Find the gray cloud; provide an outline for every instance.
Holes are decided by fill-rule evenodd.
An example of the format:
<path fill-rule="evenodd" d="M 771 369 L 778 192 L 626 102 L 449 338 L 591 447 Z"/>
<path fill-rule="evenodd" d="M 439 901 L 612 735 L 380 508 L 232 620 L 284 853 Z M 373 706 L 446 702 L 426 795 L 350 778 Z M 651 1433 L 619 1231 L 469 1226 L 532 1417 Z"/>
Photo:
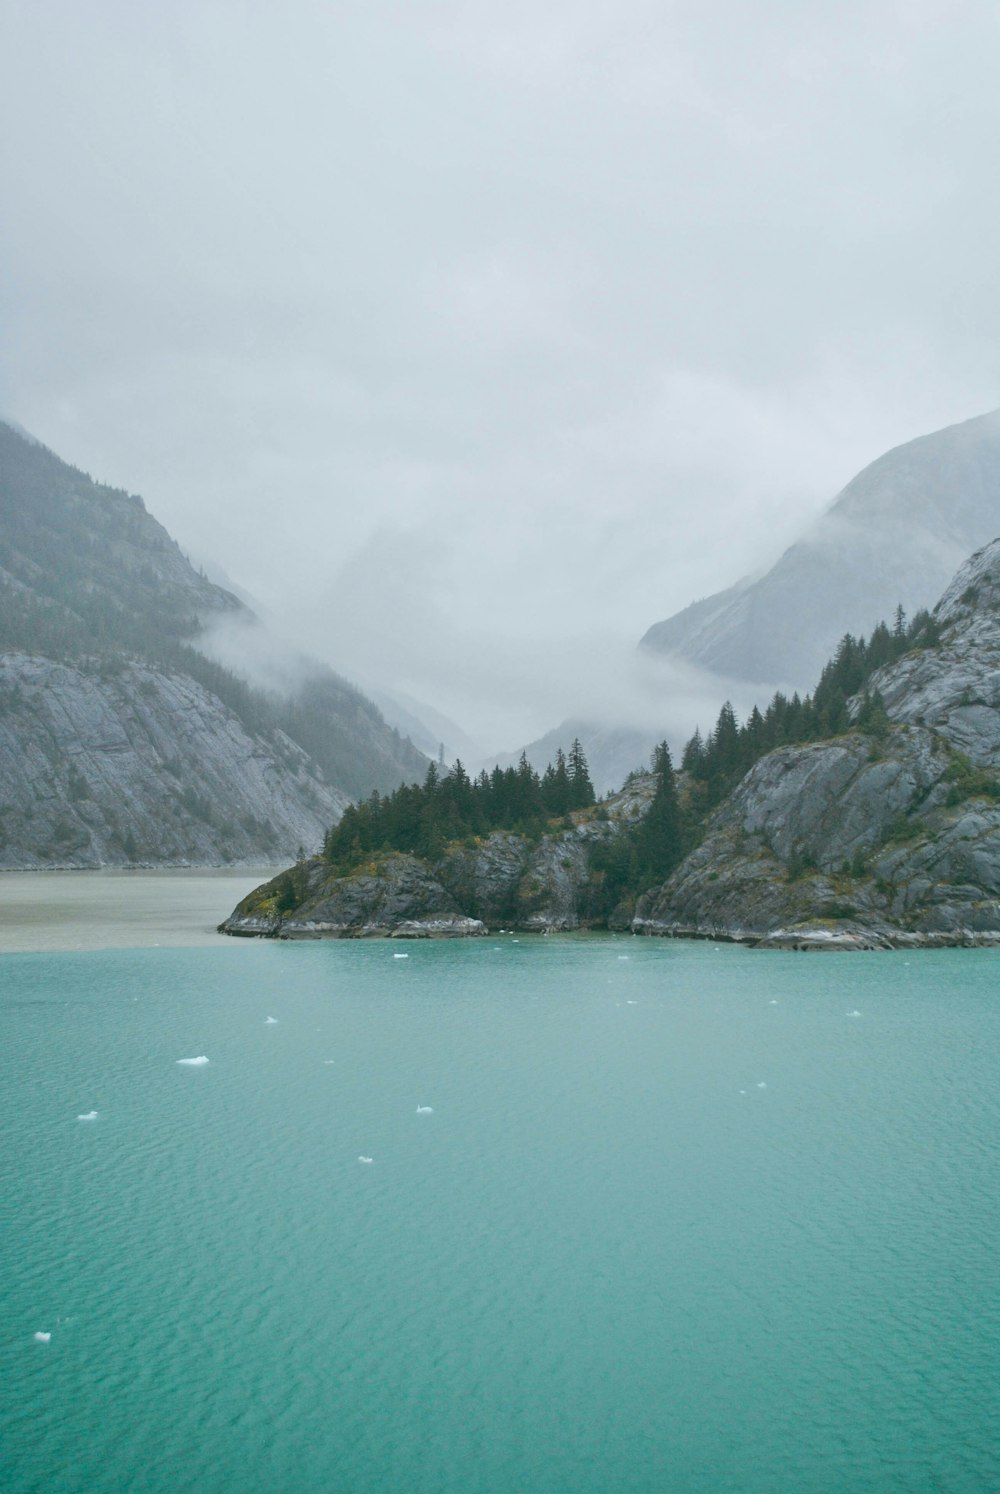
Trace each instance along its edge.
<path fill-rule="evenodd" d="M 544 729 L 574 691 L 616 707 L 606 648 L 621 652 L 656 618 L 772 560 L 855 470 L 891 444 L 997 404 L 997 12 L 974 3 L 789 4 L 506 3 L 296 3 L 282 11 L 236 0 L 142 8 L 106 0 L 27 7 L 5 0 L 0 68 L 2 163 L 0 406 L 93 474 L 138 490 L 183 543 L 212 556 L 338 668 L 421 693 L 500 745 Z"/>

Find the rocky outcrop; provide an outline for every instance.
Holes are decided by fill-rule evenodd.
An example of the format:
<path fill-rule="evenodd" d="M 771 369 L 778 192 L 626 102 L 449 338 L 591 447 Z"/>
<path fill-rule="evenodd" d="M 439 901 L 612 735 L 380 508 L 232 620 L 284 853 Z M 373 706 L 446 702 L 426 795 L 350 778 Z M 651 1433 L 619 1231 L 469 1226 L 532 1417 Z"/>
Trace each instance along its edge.
<path fill-rule="evenodd" d="M 884 699 L 891 726 L 880 736 L 857 734 L 830 741 L 780 749 L 759 761 L 711 819 L 705 839 L 665 884 L 641 897 L 633 924 L 636 932 L 738 939 L 796 948 L 844 948 L 1000 942 L 1000 568 L 1000 541 L 994 541 L 963 566 L 935 610 L 943 634 L 940 646 L 911 653 L 875 675 L 868 686 Z"/>
<path fill-rule="evenodd" d="M 221 929 L 235 935 L 291 938 L 348 937 L 454 937 L 486 933 L 483 922 L 463 914 L 449 893 L 428 868 L 411 855 L 388 854 L 343 877 L 331 877 L 329 865 L 320 858 L 312 858 L 258 889 L 242 902 Z"/>
<path fill-rule="evenodd" d="M 615 839 L 637 823 L 648 807 L 656 785 L 651 775 L 638 775 L 616 796 L 591 810 L 575 812 L 561 828 L 535 842 L 510 832 L 498 831 L 473 843 L 454 845 L 432 864 L 398 852 L 379 856 L 343 876 L 320 857 L 302 862 L 251 893 L 220 927 L 224 933 L 246 936 L 288 938 L 353 937 L 448 937 L 478 935 L 498 926 L 540 932 L 585 928 L 608 921 L 602 873 L 593 863 L 593 849 Z"/>
<path fill-rule="evenodd" d="M 17 653 L 0 656 L 0 867 L 88 867 L 142 863 L 169 865 L 279 862 L 321 841 L 325 829 L 347 802 L 327 785 L 306 753 L 285 735 L 255 736 L 214 695 L 182 673 L 171 674 L 136 661 L 91 671 Z"/>

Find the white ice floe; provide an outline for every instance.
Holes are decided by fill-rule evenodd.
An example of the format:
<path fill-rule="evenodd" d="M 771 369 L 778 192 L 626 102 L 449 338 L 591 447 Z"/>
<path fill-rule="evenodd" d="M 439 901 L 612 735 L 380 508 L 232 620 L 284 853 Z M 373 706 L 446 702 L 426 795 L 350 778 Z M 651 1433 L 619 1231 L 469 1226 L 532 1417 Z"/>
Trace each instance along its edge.
<path fill-rule="evenodd" d="M 416 1108 L 416 1114 L 429 1114 L 433 1113 L 433 1107 L 428 1106 L 418 1105 Z"/>
<path fill-rule="evenodd" d="M 394 959 L 400 960 L 409 958 L 408 953 L 402 952 L 396 952 L 393 956 Z"/>
<path fill-rule="evenodd" d="M 359 1163 L 369 1165 L 373 1163 L 374 1159 L 368 1156 L 359 1155 L 358 1160 Z"/>
<path fill-rule="evenodd" d="M 267 1016 L 265 1025 L 277 1025 L 278 1019 L 276 1019 L 272 1016 Z"/>
<path fill-rule="evenodd" d="M 77 1115 L 78 1121 L 95 1121 L 98 1117 L 98 1113 L 95 1109 L 90 1112 Z"/>
<path fill-rule="evenodd" d="M 208 1064 L 209 1060 L 207 1056 L 201 1055 L 190 1058 L 183 1058 L 176 1061 L 178 1065 L 187 1066 L 203 1066 Z"/>
<path fill-rule="evenodd" d="M 51 1333 L 47 1331 L 36 1331 L 33 1336 L 35 1341 L 39 1343 L 48 1343 L 51 1338 Z"/>

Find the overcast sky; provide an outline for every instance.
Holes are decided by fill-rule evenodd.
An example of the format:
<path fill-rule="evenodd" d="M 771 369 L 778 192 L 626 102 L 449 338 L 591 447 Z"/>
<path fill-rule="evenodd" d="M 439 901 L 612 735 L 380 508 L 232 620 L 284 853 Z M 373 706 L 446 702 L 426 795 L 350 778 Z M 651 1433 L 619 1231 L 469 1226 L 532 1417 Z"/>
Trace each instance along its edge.
<path fill-rule="evenodd" d="M 772 561 L 855 471 L 894 443 L 1000 405 L 999 9 L 992 3 L 822 3 L 381 0 L 135 4 L 135 0 L 1 0 L 0 406 L 71 462 L 136 492 L 194 556 L 216 562 L 340 669 L 424 697 L 497 746 L 512 746 L 567 713 L 596 709 L 618 649 L 680 606 Z"/>

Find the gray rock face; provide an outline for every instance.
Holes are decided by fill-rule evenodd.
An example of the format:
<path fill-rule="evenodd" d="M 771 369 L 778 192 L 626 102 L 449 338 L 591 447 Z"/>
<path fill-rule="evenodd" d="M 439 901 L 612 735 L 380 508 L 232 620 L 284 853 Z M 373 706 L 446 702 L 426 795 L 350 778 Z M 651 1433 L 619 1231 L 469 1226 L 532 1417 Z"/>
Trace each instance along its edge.
<path fill-rule="evenodd" d="M 868 688 L 880 690 L 893 726 L 884 739 L 858 735 L 776 751 L 759 761 L 712 818 L 706 838 L 664 885 L 639 899 L 634 931 L 757 940 L 795 948 L 879 947 L 890 944 L 1000 942 L 1000 595 L 1000 541 L 994 541 L 962 567 L 936 611 L 943 630 L 941 646 L 909 654 L 874 676 Z"/>
<path fill-rule="evenodd" d="M 329 865 L 317 857 L 250 894 L 222 927 L 224 931 L 235 935 L 291 938 L 430 937 L 461 937 L 485 933 L 485 924 L 462 913 L 444 887 L 422 863 L 414 857 L 397 853 L 385 856 L 347 877 L 331 878 Z M 291 875 L 304 881 L 305 900 L 294 912 L 282 913 L 282 893 Z"/>
<path fill-rule="evenodd" d="M 263 857 L 281 862 L 301 846 L 314 847 L 347 801 L 324 783 L 304 751 L 279 733 L 272 741 L 253 736 L 218 699 L 184 674 L 169 674 L 136 661 L 100 675 L 20 653 L 0 656 L 0 867 L 89 867 L 144 862 L 163 864 L 259 864 Z"/>
<path fill-rule="evenodd" d="M 358 692 L 321 664 L 269 646 L 266 631 L 237 597 L 197 573 L 139 498 L 95 482 L 0 420 L 0 867 L 83 866 L 121 863 L 267 863 L 316 845 L 347 799 L 422 776 L 427 762 Z M 268 656 L 273 689 L 266 694 L 247 685 L 245 661 L 260 662 Z M 227 638 L 237 657 L 213 661 L 195 645 L 208 637 L 218 653 Z"/>
<path fill-rule="evenodd" d="M 845 632 L 867 634 L 878 621 L 890 618 L 898 602 L 911 612 L 932 603 L 966 555 L 992 538 L 1000 527 L 1000 412 L 994 412 L 910 442 L 883 455 L 851 481 L 824 516 L 760 580 L 746 580 L 649 628 L 641 644 L 655 651 L 674 654 L 729 679 L 809 690 Z"/>
<path fill-rule="evenodd" d="M 497 831 L 474 845 L 454 845 L 432 866 L 399 852 L 380 856 L 348 875 L 339 875 L 319 857 L 297 866 L 250 894 L 220 928 L 234 935 L 291 938 L 316 937 L 453 937 L 485 933 L 488 925 L 540 932 L 578 929 L 603 921 L 601 873 L 593 871 L 590 857 L 594 846 L 619 836 L 645 814 L 656 787 L 652 775 L 642 775 L 598 809 L 574 814 L 571 826 L 532 844 L 514 833 Z"/>

